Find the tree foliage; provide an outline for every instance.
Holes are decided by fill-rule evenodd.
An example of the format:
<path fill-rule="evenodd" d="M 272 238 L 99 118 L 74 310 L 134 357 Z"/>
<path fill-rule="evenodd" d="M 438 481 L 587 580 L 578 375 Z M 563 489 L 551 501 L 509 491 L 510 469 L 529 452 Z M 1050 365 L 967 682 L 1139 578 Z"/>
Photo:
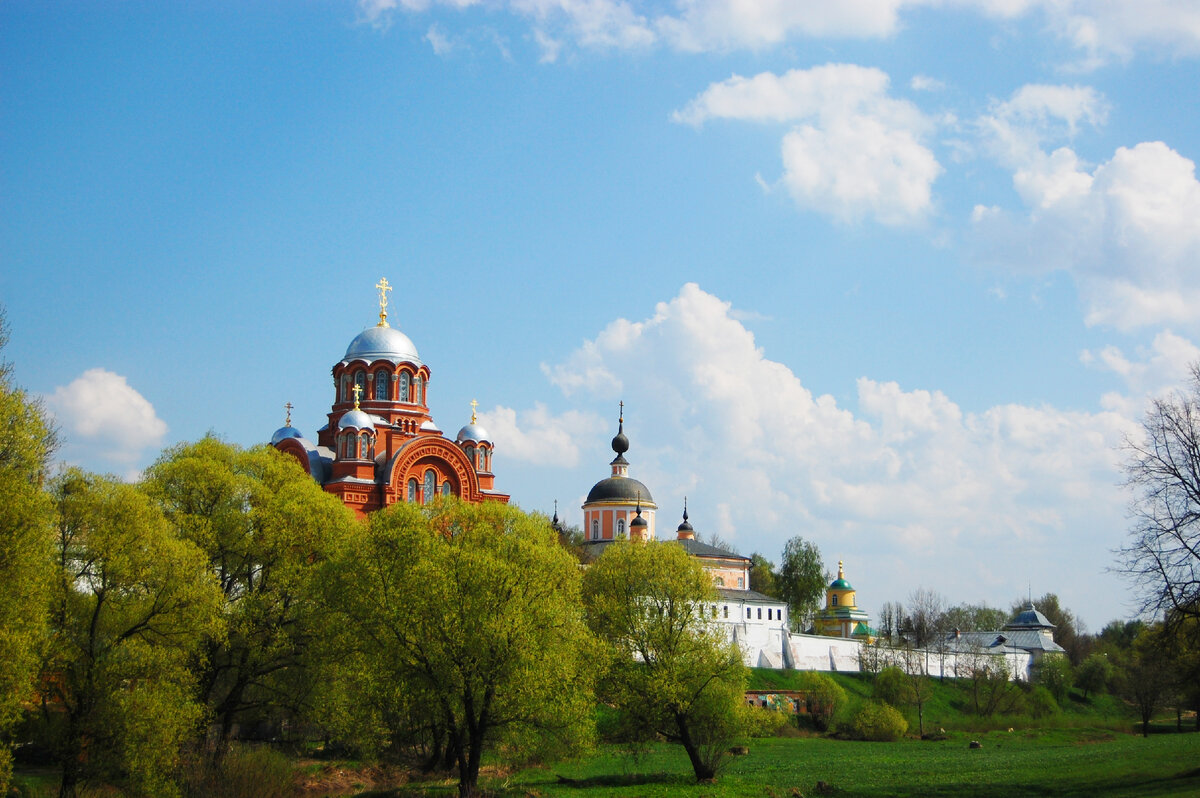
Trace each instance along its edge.
<path fill-rule="evenodd" d="M 314 581 L 320 565 L 349 532 L 353 517 L 336 497 L 324 491 L 292 459 L 267 446 L 246 451 L 211 437 L 168 449 L 147 472 L 145 485 L 179 535 L 200 547 L 222 590 L 227 627 L 222 635 L 208 637 L 197 668 L 201 695 L 212 712 L 221 741 L 228 740 L 237 721 L 301 713 L 311 692 L 309 657 L 321 623 Z"/>
<path fill-rule="evenodd" d="M 785 546 L 776 580 L 780 597 L 788 604 L 789 614 L 788 621 L 793 631 L 801 632 L 811 624 L 814 614 L 818 610 L 828 582 L 821 556 L 815 545 L 797 536 L 789 539 Z"/>
<path fill-rule="evenodd" d="M 513 752 L 554 741 L 568 746 L 581 739 L 591 707 L 590 636 L 583 622 L 578 565 L 545 520 L 501 504 L 470 505 L 453 499 L 443 499 L 424 507 L 401 503 L 373 514 L 362 536 L 326 567 L 326 596 L 347 632 L 348 668 L 340 671 L 351 685 L 361 685 L 379 712 L 363 725 L 389 736 L 410 734 L 413 720 L 427 720 L 436 745 L 458 766 L 460 796 L 476 795 L 481 758 L 488 746 Z"/>
<path fill-rule="evenodd" d="M 750 584 L 750 589 L 771 597 L 779 598 L 780 596 L 775 565 L 761 554 L 756 552 L 751 555 Z"/>
<path fill-rule="evenodd" d="M 0 794 L 7 794 L 11 762 L 8 736 L 23 703 L 32 696 L 34 675 L 45 630 L 47 598 L 51 580 L 51 503 L 43 488 L 56 436 L 41 407 L 10 382 L 10 368 L 0 361 L 0 769 L 0 771 Z M 0 313 L 0 351 L 7 341 L 7 327 Z"/>
<path fill-rule="evenodd" d="M 61 796 L 73 796 L 79 784 L 89 780 L 122 781 L 138 794 L 173 795 L 173 772 L 182 741 L 194 732 L 204 708 L 194 700 L 195 684 L 188 666 L 203 637 L 216 634 L 222 622 L 218 590 L 201 553 L 192 543 L 175 537 L 159 511 L 137 487 L 71 470 L 58 479 L 54 487 L 58 516 L 55 552 L 57 569 L 52 606 L 53 637 L 42 676 L 44 714 L 62 769 Z"/>
<path fill-rule="evenodd" d="M 615 707 L 626 732 L 634 736 L 658 735 L 684 746 L 698 781 L 714 778 L 732 740 L 739 730 L 739 707 L 743 700 L 746 675 L 739 650 L 708 618 L 716 597 L 712 583 L 700 565 L 679 547 L 668 543 L 618 542 L 608 547 L 584 575 L 584 598 L 589 626 L 607 646 L 607 663 L 598 687 L 601 699 Z"/>
<path fill-rule="evenodd" d="M 1132 509 L 1134 521 L 1127 544 L 1120 551 L 1122 566 L 1138 589 L 1142 610 L 1152 616 L 1165 617 L 1172 626 L 1200 616 L 1200 362 L 1191 366 L 1191 377 L 1187 389 L 1154 401 L 1143 422 L 1143 437 L 1125 440 L 1126 459 L 1124 466 L 1128 484 L 1136 493 Z"/>

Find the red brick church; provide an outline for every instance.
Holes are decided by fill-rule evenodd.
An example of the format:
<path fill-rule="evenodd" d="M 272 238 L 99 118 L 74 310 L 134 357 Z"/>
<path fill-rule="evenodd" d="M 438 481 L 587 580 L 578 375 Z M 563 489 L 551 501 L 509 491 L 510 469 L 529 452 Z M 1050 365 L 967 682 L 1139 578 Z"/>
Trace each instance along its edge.
<path fill-rule="evenodd" d="M 274 433 L 270 442 L 281 451 L 292 455 L 326 490 L 337 495 L 360 516 L 398 501 L 427 503 L 436 495 L 453 495 L 470 502 L 509 501 L 509 495 L 495 491 L 492 469 L 493 442 L 477 423 L 473 408 L 471 422 L 460 429 L 454 441 L 445 436 L 434 422 L 429 409 L 430 367 L 422 362 L 411 339 L 387 323 L 387 292 L 392 288 L 384 278 L 376 287 L 380 293 L 379 322 L 356 336 L 332 370 L 335 394 L 327 424 L 318 430 L 315 445 L 291 424 L 290 404 L 285 426 Z"/>

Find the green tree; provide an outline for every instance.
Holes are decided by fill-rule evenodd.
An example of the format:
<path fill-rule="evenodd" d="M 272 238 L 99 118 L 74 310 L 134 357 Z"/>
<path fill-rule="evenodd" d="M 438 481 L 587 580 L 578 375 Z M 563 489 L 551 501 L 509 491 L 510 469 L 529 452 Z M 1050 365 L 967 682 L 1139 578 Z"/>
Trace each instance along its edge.
<path fill-rule="evenodd" d="M 1070 689 L 1074 685 L 1075 676 L 1069 660 L 1062 654 L 1044 656 L 1038 665 L 1036 675 L 1036 683 L 1045 687 L 1060 705 L 1067 700 Z"/>
<path fill-rule="evenodd" d="M 800 632 L 810 625 L 814 614 L 819 607 L 829 580 L 825 572 L 820 553 L 814 545 L 797 536 L 790 539 L 785 546 L 776 580 L 780 597 L 789 605 L 789 624 L 793 631 Z"/>
<path fill-rule="evenodd" d="M 774 563 L 768 560 L 762 555 L 756 552 L 751 555 L 750 589 L 771 597 L 780 598 L 779 589 Z"/>
<path fill-rule="evenodd" d="M 50 499 L 43 489 L 56 436 L 41 407 L 10 382 L 10 366 L 0 361 L 0 586 L 0 688 L 0 795 L 7 794 L 11 770 L 10 733 L 24 702 L 33 696 L 33 680 L 45 631 L 47 599 L 52 575 L 52 513 Z M 7 342 L 7 326 L 0 312 L 0 351 Z"/>
<path fill-rule="evenodd" d="M 589 661 L 594 646 L 582 618 L 579 565 L 544 519 L 501 504 L 470 505 L 448 497 L 425 507 L 402 503 L 372 514 L 363 536 L 327 566 L 326 594 L 353 643 L 349 683 L 366 686 L 371 699 L 382 701 L 374 718 L 360 727 L 372 727 L 385 738 L 412 734 L 412 723 L 430 721 L 436 745 L 443 746 L 458 769 L 460 796 L 477 795 L 481 757 L 490 746 L 513 756 L 531 745 L 573 746 L 584 735 L 593 705 Z"/>
<path fill-rule="evenodd" d="M 221 623 L 219 592 L 200 552 L 192 543 L 176 538 L 158 510 L 137 487 L 71 470 L 55 482 L 58 515 L 56 544 L 57 574 L 52 606 L 53 639 L 42 676 L 44 717 L 62 766 L 61 796 L 74 796 L 80 783 L 89 780 L 123 781 L 137 794 L 174 795 L 172 776 L 182 742 L 194 732 L 204 710 L 194 699 L 194 680 L 188 666 L 204 635 L 214 633 Z"/>
<path fill-rule="evenodd" d="M 1168 650 L 1170 643 L 1160 625 L 1156 624 L 1143 630 L 1138 636 L 1121 664 L 1124 675 L 1122 682 L 1122 696 L 1134 706 L 1142 722 L 1143 736 L 1149 736 L 1149 723 L 1156 711 L 1162 707 L 1172 688 L 1171 665 Z"/>
<path fill-rule="evenodd" d="M 200 693 L 213 715 L 220 741 L 228 740 L 237 721 L 301 714 L 310 703 L 313 643 L 321 634 L 321 615 L 314 582 L 321 564 L 351 530 L 354 518 L 336 497 L 322 490 L 293 459 L 268 446 L 244 451 L 210 436 L 195 443 L 183 444 L 166 451 L 147 472 L 145 486 L 179 534 L 203 550 L 222 590 L 227 627 L 222 635 L 209 636 L 197 665 Z"/>
<path fill-rule="evenodd" d="M 1000 609 L 991 607 L 986 604 L 961 604 L 950 608 L 944 614 L 944 625 L 947 630 L 972 631 L 989 631 L 1001 629 L 1011 617 Z"/>
<path fill-rule="evenodd" d="M 608 664 L 598 686 L 601 700 L 615 707 L 627 733 L 633 736 L 658 735 L 684 746 L 698 781 L 714 778 L 728 749 L 728 743 L 739 731 L 739 707 L 743 701 L 746 677 L 740 651 L 709 618 L 716 596 L 711 579 L 699 564 L 681 548 L 667 543 L 623 543 L 611 544 L 584 575 L 584 598 L 589 626 L 608 647 Z"/>
<path fill-rule="evenodd" d="M 1091 654 L 1085 659 L 1076 670 L 1076 684 L 1083 692 L 1084 698 L 1087 698 L 1089 693 L 1099 693 L 1103 691 L 1111 679 L 1113 668 L 1107 655 L 1101 652 Z"/>

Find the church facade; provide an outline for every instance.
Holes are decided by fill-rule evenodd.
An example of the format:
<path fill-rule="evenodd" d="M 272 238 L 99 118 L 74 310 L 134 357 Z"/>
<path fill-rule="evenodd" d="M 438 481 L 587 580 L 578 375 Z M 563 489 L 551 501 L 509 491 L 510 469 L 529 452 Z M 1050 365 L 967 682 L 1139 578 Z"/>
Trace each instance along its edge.
<path fill-rule="evenodd" d="M 399 501 L 427 503 L 439 495 L 452 495 L 473 503 L 488 501 L 509 502 L 509 495 L 496 491 L 492 469 L 493 443 L 474 415 L 452 441 L 434 423 L 428 403 L 432 371 L 421 359 L 410 337 L 387 323 L 387 292 L 391 290 L 385 278 L 379 283 L 380 305 L 378 324 L 364 330 L 351 341 L 342 358 L 332 366 L 333 401 L 325 422 L 312 441 L 291 425 L 291 405 L 284 426 L 274 433 L 270 444 L 293 457 L 326 490 L 336 495 L 361 517 Z"/>

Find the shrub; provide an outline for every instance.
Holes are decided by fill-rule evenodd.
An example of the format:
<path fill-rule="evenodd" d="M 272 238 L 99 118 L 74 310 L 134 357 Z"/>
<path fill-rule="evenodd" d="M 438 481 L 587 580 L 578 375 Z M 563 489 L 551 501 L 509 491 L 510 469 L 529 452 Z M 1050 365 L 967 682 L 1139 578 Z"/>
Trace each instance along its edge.
<path fill-rule="evenodd" d="M 295 787 L 292 763 L 284 754 L 264 746 L 249 747 L 235 745 L 216 763 L 202 753 L 196 752 L 184 766 L 183 779 L 184 795 L 196 798 L 288 798 L 294 794 Z"/>
<path fill-rule="evenodd" d="M 861 705 L 851 718 L 848 727 L 844 730 L 849 737 L 861 740 L 888 742 L 900 739 L 908 729 L 908 723 L 898 710 L 884 703 L 868 702 Z"/>
<path fill-rule="evenodd" d="M 895 707 L 909 703 L 912 690 L 908 676 L 899 668 L 894 666 L 884 668 L 876 675 L 872 687 L 872 697 Z"/>
<path fill-rule="evenodd" d="M 819 730 L 825 731 L 830 728 L 833 718 L 839 707 L 846 702 L 846 692 L 831 677 L 823 673 L 807 671 L 799 674 L 797 680 L 797 688 L 806 694 L 805 704 L 810 722 Z"/>
<path fill-rule="evenodd" d="M 1047 688 L 1041 685 L 1035 685 L 1024 702 L 1026 710 L 1034 719 L 1042 719 L 1057 714 L 1059 710 L 1059 706 L 1055 698 Z"/>
<path fill-rule="evenodd" d="M 761 738 L 777 736 L 788 724 L 791 716 L 786 712 L 771 708 L 755 706 L 742 706 L 740 721 L 745 735 L 754 738 Z"/>

